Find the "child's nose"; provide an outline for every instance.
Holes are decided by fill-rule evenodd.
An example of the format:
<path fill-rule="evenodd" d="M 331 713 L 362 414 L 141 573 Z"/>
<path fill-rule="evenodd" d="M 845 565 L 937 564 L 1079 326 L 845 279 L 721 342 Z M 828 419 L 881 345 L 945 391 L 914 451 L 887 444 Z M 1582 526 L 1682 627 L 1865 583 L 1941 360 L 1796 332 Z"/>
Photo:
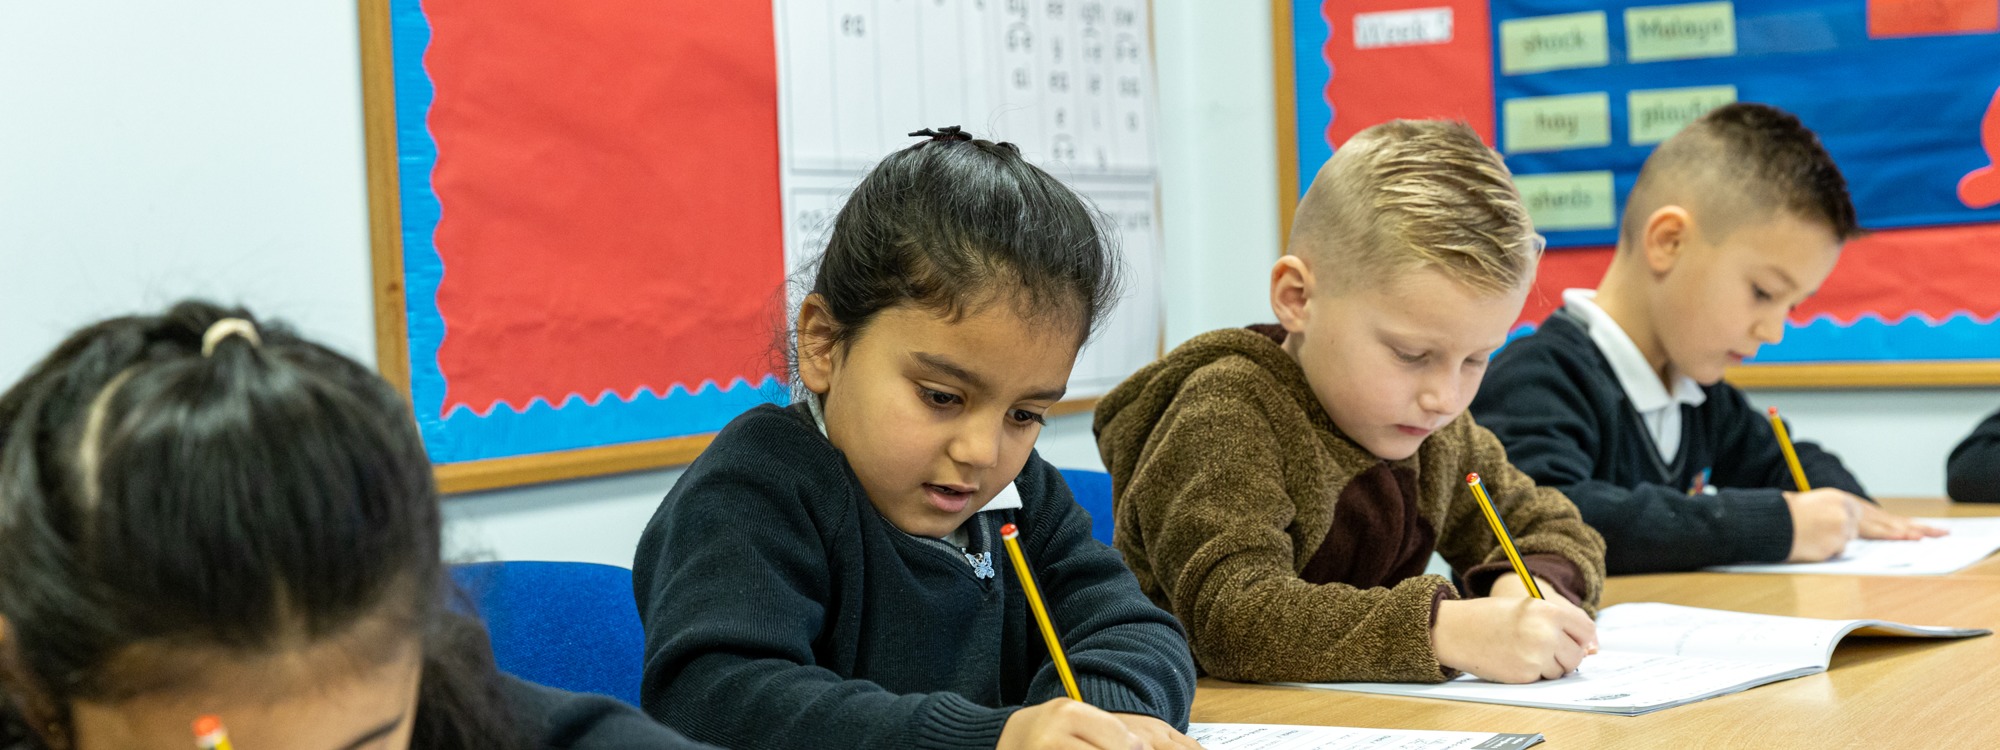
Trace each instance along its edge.
<path fill-rule="evenodd" d="M 1787 320 L 1787 316 L 1781 313 L 1774 318 L 1768 318 L 1760 321 L 1753 326 L 1752 333 L 1757 340 L 1765 344 L 1775 345 L 1782 341 Z"/>
<path fill-rule="evenodd" d="M 1439 414 L 1445 414 L 1454 411 L 1460 389 L 1459 384 L 1455 378 L 1433 378 L 1419 395 L 1419 406 L 1427 412 Z"/>
<path fill-rule="evenodd" d="M 951 459 L 955 462 L 980 468 L 989 468 L 998 464 L 1000 439 L 999 430 L 978 424 L 971 424 L 976 420 L 967 420 L 968 424 L 955 437 L 948 450 Z"/>

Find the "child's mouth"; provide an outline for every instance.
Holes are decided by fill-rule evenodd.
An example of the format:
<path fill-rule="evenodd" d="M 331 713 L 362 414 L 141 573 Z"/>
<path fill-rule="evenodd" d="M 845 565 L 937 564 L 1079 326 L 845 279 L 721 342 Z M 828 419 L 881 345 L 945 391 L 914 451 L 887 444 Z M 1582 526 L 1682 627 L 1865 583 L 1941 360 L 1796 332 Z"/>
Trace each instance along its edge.
<path fill-rule="evenodd" d="M 933 484 L 924 484 L 926 498 L 933 507 L 948 514 L 955 514 L 961 512 L 968 506 L 976 490 L 972 488 Z"/>

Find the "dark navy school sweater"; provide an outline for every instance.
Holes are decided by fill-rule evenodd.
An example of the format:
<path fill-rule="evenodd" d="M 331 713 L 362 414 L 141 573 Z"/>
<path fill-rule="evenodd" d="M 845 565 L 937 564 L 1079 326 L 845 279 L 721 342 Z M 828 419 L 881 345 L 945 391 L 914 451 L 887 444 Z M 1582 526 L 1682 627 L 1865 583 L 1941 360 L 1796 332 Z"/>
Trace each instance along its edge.
<path fill-rule="evenodd" d="M 1782 493 L 1796 488 L 1765 413 L 1755 410 L 1740 391 L 1723 381 L 1703 388 L 1707 399 L 1699 406 L 1682 405 L 1681 445 L 1673 463 L 1663 462 L 1639 414 L 1631 406 L 1609 362 L 1572 314 L 1558 310 L 1536 332 L 1508 345 L 1496 358 L 1471 408 L 1477 420 L 1501 439 L 1511 462 L 1541 485 L 1557 487 L 1576 504 L 1584 520 L 1604 536 L 1608 574 L 1626 574 L 1691 570 L 1718 564 L 1783 561 L 1790 552 L 1794 529 Z M 1794 446 L 1813 487 L 1834 487 L 1867 498 L 1859 483 L 1834 455 L 1807 441 Z M 1717 494 L 1687 494 L 1705 468 Z"/>
<path fill-rule="evenodd" d="M 720 750 L 709 745 L 691 741 L 627 704 L 609 696 L 560 690 L 502 675 L 502 689 L 516 719 L 534 740 L 534 747 L 546 750 L 619 750 L 633 748 L 651 748 L 655 750 Z"/>
<path fill-rule="evenodd" d="M 647 636 L 642 705 L 654 716 L 696 739 L 735 748 L 992 748 L 1014 710 L 1065 695 L 998 536 L 999 526 L 1014 522 L 1086 702 L 1109 711 L 1150 715 L 1185 729 L 1196 677 L 1184 633 L 1175 619 L 1149 602 L 1115 551 L 1091 538 L 1089 516 L 1076 505 L 1057 471 L 1033 454 L 1015 482 L 1023 508 L 978 513 L 967 524 L 969 554 L 990 554 L 992 577 L 981 577 L 962 552 L 945 542 L 902 533 L 877 512 L 840 452 L 821 435 L 804 407 L 759 406 L 733 420 L 689 468 L 665 499 L 641 538 L 634 564 L 635 593 Z"/>
<path fill-rule="evenodd" d="M 2000 411 L 1985 418 L 1951 453 L 1947 465 L 1947 484 L 1949 497 L 1954 501 L 1992 503 L 2000 502 Z"/>
<path fill-rule="evenodd" d="M 546 687 L 497 672 L 492 678 L 497 680 L 510 718 L 516 722 L 524 740 L 517 746 L 525 750 L 628 750 L 636 747 L 658 750 L 719 750 L 711 746 L 692 742 L 635 709 L 609 696 L 572 692 Z M 0 701 L 0 750 L 40 750 L 46 746 L 32 737 L 10 706 Z M 412 750 L 425 750 L 421 743 L 412 745 Z"/>

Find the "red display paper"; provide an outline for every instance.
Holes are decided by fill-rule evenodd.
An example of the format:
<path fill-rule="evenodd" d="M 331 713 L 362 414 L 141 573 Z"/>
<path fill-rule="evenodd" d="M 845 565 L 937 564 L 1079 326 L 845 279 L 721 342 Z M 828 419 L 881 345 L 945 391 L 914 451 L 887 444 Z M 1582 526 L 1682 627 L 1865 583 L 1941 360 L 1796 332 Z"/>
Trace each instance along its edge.
<path fill-rule="evenodd" d="M 1867 0 L 1869 37 L 1877 38 L 2000 31 L 2000 0 Z"/>
<path fill-rule="evenodd" d="M 1336 147 L 1364 128 L 1393 119 L 1451 119 L 1465 121 L 1488 143 L 1496 142 L 1492 54 L 1487 0 L 1355 0 L 1321 7 L 1340 6 L 1339 16 L 1327 16 L 1329 32 L 1324 51 L 1330 70 L 1325 96 L 1333 111 L 1325 138 Z M 1450 8 L 1453 30 L 1449 42 L 1357 48 L 1354 30 L 1356 14 L 1430 8 Z"/>
<path fill-rule="evenodd" d="M 1969 208 L 1980 209 L 2000 203 L 2000 90 L 1996 90 L 1994 98 L 1982 119 L 1981 130 L 1981 143 L 1989 163 L 1966 174 L 1958 184 L 1958 196 L 1961 202 Z"/>
<path fill-rule="evenodd" d="M 771 352 L 781 315 L 784 278 L 772 10 L 768 3 L 595 0 L 579 3 L 532 0 L 429 0 L 424 5 L 434 33 L 424 60 L 436 92 L 428 123 L 439 150 L 432 180 L 442 211 L 434 242 L 444 270 L 436 302 L 447 329 L 437 356 L 447 385 L 443 412 L 465 405 L 483 414 L 500 402 L 522 410 L 537 396 L 558 407 L 572 393 L 594 403 L 607 390 L 629 399 L 645 388 L 662 395 L 675 383 L 697 391 L 706 380 L 727 387 L 738 377 L 757 383 L 773 372 Z"/>

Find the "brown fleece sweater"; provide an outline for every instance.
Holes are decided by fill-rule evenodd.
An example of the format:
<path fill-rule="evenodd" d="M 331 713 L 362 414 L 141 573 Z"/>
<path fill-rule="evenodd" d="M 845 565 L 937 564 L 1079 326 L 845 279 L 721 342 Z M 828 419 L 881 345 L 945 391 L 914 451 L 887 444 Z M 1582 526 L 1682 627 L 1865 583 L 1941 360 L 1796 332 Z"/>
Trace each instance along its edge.
<path fill-rule="evenodd" d="M 1198 666 L 1219 678 L 1250 681 L 1360 681 L 1439 682 L 1456 674 L 1438 664 L 1429 639 L 1436 603 L 1458 596 L 1447 578 L 1421 574 L 1433 548 L 1479 593 L 1511 568 L 1463 479 L 1477 471 L 1533 573 L 1591 612 L 1602 588 L 1604 543 L 1559 491 L 1539 487 L 1511 466 L 1495 437 L 1464 414 L 1428 438 L 1414 457 L 1386 463 L 1341 433 L 1311 390 L 1298 363 L 1276 343 L 1282 332 L 1265 326 L 1203 333 L 1132 376 L 1098 404 L 1093 428 L 1114 485 L 1115 544 L 1148 596 L 1183 620 Z"/>

